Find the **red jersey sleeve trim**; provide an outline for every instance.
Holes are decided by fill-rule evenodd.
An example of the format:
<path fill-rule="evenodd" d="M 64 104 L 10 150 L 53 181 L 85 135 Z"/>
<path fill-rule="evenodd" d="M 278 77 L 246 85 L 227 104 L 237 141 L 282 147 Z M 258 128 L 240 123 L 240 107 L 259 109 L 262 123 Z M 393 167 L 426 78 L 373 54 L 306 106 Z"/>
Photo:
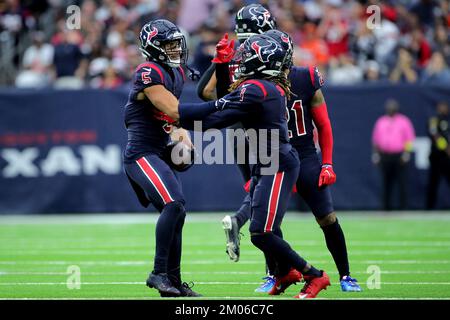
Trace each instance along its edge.
<path fill-rule="evenodd" d="M 186 80 L 185 72 L 181 66 L 179 67 L 180 73 L 181 73 L 184 80 L 185 82 Z"/>
<path fill-rule="evenodd" d="M 315 80 L 314 82 L 315 77 L 314 72 L 315 74 L 315 67 L 309 66 L 309 71 L 311 83 L 314 88 L 315 86 Z"/>
<path fill-rule="evenodd" d="M 252 84 L 254 84 L 258 86 L 261 90 L 263 92 L 264 98 L 265 99 L 267 95 L 267 91 L 263 84 L 260 82 L 256 80 L 248 80 L 244 81 L 241 85 L 242 87 L 242 85 L 247 83 Z"/>

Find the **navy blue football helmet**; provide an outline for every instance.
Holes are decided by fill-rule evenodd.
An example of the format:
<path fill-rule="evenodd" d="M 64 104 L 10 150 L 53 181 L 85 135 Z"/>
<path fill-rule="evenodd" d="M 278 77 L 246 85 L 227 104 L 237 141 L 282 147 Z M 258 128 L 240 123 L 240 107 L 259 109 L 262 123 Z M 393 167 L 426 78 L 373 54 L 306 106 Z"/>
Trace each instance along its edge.
<path fill-rule="evenodd" d="M 146 59 L 166 64 L 171 67 L 177 67 L 186 63 L 188 57 L 188 53 L 185 36 L 183 35 L 178 27 L 170 21 L 163 19 L 158 19 L 145 24 L 142 28 L 140 34 L 140 50 Z"/>
<path fill-rule="evenodd" d="M 294 45 L 292 40 L 290 36 L 286 33 L 276 29 L 271 30 L 267 31 L 264 34 L 269 36 L 275 40 L 280 44 L 282 45 L 283 49 L 287 51 L 287 56 L 285 62 L 284 68 L 289 69 L 291 68 L 293 63 L 292 59 L 294 51 Z"/>
<path fill-rule="evenodd" d="M 289 56 L 288 51 L 272 37 L 263 34 L 261 35 L 254 35 L 247 39 L 238 49 L 238 59 L 239 63 L 237 75 L 239 77 L 256 76 L 256 77 L 277 76 L 283 73 L 288 59 L 292 59 L 292 55 Z"/>
<path fill-rule="evenodd" d="M 276 23 L 275 19 L 267 9 L 263 6 L 259 4 L 252 4 L 244 7 L 240 9 L 237 13 L 235 17 L 235 32 L 239 40 L 243 41 L 253 35 L 257 34 L 261 34 L 269 30 L 276 28 Z"/>

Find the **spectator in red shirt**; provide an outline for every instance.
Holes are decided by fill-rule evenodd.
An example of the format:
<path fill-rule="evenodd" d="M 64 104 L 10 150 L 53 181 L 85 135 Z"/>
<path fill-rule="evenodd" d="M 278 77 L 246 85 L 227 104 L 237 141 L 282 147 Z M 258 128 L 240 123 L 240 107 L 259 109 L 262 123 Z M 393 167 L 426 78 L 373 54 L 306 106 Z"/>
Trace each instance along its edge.
<path fill-rule="evenodd" d="M 318 33 L 320 37 L 324 39 L 327 45 L 329 54 L 332 57 L 337 57 L 348 52 L 349 26 L 348 22 L 343 16 L 343 12 L 341 8 L 333 5 L 328 5 L 330 6 L 326 6 L 326 14 L 324 14 L 321 24 L 320 24 Z"/>

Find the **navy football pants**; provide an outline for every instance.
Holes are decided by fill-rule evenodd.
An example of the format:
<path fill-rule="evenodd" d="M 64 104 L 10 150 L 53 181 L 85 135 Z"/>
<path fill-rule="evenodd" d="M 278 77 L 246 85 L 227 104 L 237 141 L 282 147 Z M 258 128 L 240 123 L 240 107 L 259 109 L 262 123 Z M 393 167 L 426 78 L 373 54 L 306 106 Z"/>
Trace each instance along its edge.
<path fill-rule="evenodd" d="M 294 184 L 297 179 L 299 169 L 297 166 L 296 168 L 273 175 L 261 175 L 253 178 L 250 192 L 251 202 L 251 213 L 252 215 L 249 229 L 251 233 L 257 233 L 270 232 L 279 227 L 281 223 L 288 206 L 291 193 Z"/>
<path fill-rule="evenodd" d="M 184 199 L 182 192 L 180 181 L 174 171 L 157 155 L 153 154 L 149 154 L 131 163 L 124 163 L 125 171 L 130 182 L 141 204 L 146 208 L 151 202 L 160 213 L 156 227 L 156 246 L 154 262 L 154 273 L 167 273 L 172 282 L 176 286 L 181 286 L 180 271 L 181 252 L 182 242 L 182 230 L 184 223 L 185 216 Z"/>
<path fill-rule="evenodd" d="M 330 189 L 328 186 L 318 189 L 318 182 L 321 170 L 321 164 L 317 154 L 309 154 L 300 158 L 300 169 L 296 184 L 298 193 L 305 201 L 310 208 L 315 217 L 320 219 L 323 218 L 334 211 L 333 203 Z M 239 226 L 243 225 L 250 219 L 251 213 L 250 196 L 247 194 L 240 208 L 237 212 L 236 216 Z"/>

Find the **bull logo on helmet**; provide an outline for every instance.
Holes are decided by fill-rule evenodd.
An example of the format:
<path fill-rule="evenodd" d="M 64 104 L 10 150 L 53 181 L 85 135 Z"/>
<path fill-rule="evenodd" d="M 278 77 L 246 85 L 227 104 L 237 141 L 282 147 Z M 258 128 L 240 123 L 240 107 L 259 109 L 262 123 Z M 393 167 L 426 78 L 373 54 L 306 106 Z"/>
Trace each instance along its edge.
<path fill-rule="evenodd" d="M 271 16 L 270 12 L 261 6 L 254 6 L 256 7 L 252 7 L 248 10 L 251 15 L 251 20 L 256 20 L 257 25 L 258 27 L 262 27 L 266 25 L 266 24 L 270 24 L 269 20 Z"/>
<path fill-rule="evenodd" d="M 258 57 L 261 62 L 265 63 L 269 62 L 270 58 L 279 48 L 279 46 L 274 42 L 267 40 L 266 39 L 267 44 L 265 45 L 260 45 L 257 40 L 251 44 L 251 48 L 255 51 Z"/>
<path fill-rule="evenodd" d="M 152 27 L 152 29 L 148 34 L 147 38 L 147 42 L 151 42 L 151 39 L 155 37 L 158 33 L 158 29 L 156 27 Z"/>

